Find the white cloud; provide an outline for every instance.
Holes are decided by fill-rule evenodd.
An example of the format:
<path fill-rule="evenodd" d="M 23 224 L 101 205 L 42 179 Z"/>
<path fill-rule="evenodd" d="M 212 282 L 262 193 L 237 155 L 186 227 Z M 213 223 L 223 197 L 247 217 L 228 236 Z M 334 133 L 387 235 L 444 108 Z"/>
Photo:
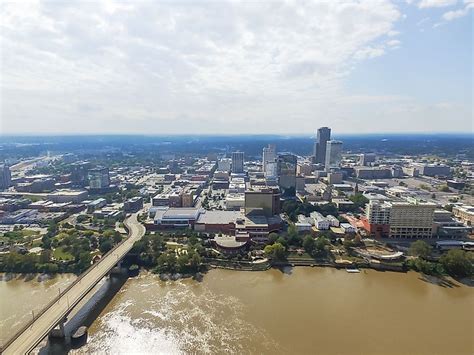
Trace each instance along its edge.
<path fill-rule="evenodd" d="M 380 110 L 399 103 L 399 99 L 384 96 L 350 95 L 345 91 L 346 79 L 353 69 L 368 59 L 382 56 L 400 45 L 395 28 L 403 16 L 395 4 L 389 1 L 281 2 L 55 2 L 39 1 L 3 2 L 0 12 L 1 81 L 0 85 L 2 133 L 28 132 L 33 133 L 87 132 L 148 133 L 237 133 L 247 132 L 286 133 L 310 131 L 319 125 L 340 122 L 340 130 L 364 129 L 359 123 L 350 121 L 354 117 L 370 118 Z M 372 122 L 367 122 L 366 129 L 378 130 Z M 387 117 L 395 118 L 393 109 Z"/>
<path fill-rule="evenodd" d="M 417 28 L 418 27 L 422 27 L 425 24 L 430 21 L 430 18 L 428 17 L 424 17 L 426 18 L 423 18 L 416 23 Z"/>
<path fill-rule="evenodd" d="M 420 8 L 435 8 L 452 6 L 456 4 L 458 0 L 421 0 L 418 4 L 419 9 Z"/>
<path fill-rule="evenodd" d="M 391 40 L 387 42 L 387 45 L 391 47 L 399 47 L 401 43 L 401 41 L 397 40 Z"/>
<path fill-rule="evenodd" d="M 364 48 L 356 52 L 354 57 L 359 60 L 368 59 L 377 57 L 381 56 L 385 54 L 385 50 L 381 47 L 369 47 L 371 46 Z"/>
<path fill-rule="evenodd" d="M 447 12 L 442 15 L 442 19 L 446 21 L 451 21 L 458 18 L 465 16 L 469 13 L 470 9 L 474 9 L 474 3 L 466 1 L 466 5 L 464 8 Z"/>
<path fill-rule="evenodd" d="M 3 130 L 9 132 L 30 131 L 104 131 L 211 132 L 227 129 L 242 131 L 300 130 L 315 125 L 306 119 L 327 101 L 341 94 L 343 80 L 358 61 L 383 55 L 385 51 L 375 43 L 390 33 L 401 16 L 396 6 L 388 1 L 368 1 L 352 2 L 326 2 L 238 3 L 232 2 L 194 3 L 111 2 L 98 3 L 52 2 L 35 1 L 3 4 L 1 17 L 2 77 L 1 89 Z"/>

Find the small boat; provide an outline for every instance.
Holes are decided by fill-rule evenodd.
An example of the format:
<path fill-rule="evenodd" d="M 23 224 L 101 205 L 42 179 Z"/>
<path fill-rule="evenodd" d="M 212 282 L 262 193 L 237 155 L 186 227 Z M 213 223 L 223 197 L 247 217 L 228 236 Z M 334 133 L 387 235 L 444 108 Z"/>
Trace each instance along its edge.
<path fill-rule="evenodd" d="M 360 270 L 356 268 L 346 268 L 346 271 L 349 273 L 360 273 Z"/>
<path fill-rule="evenodd" d="M 85 326 L 80 326 L 71 336 L 71 341 L 74 343 L 81 343 L 86 341 L 88 332 L 88 328 Z"/>

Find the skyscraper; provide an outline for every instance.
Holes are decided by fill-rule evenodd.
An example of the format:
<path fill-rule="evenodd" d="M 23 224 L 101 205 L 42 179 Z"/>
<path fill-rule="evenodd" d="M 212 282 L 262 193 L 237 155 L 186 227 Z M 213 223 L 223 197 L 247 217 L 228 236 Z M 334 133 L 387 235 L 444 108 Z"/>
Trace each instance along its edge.
<path fill-rule="evenodd" d="M 9 167 L 7 165 L 3 164 L 4 165 L 0 165 L 0 190 L 2 190 L 6 189 L 11 186 L 11 175 Z"/>
<path fill-rule="evenodd" d="M 233 152 L 232 155 L 232 173 L 243 173 L 244 171 L 244 153 L 242 152 Z"/>
<path fill-rule="evenodd" d="M 294 196 L 296 192 L 296 178 L 297 158 L 294 154 L 282 154 L 278 156 L 278 183 L 283 197 L 287 197 Z"/>
<path fill-rule="evenodd" d="M 327 127 L 320 127 L 317 131 L 317 137 L 314 146 L 314 155 L 315 163 L 319 163 L 324 165 L 326 160 L 326 151 L 327 143 L 330 139 L 331 135 L 331 129 Z"/>
<path fill-rule="evenodd" d="M 325 168 L 328 172 L 331 169 L 340 167 L 339 166 L 342 158 L 342 147 L 343 143 L 341 141 L 331 140 L 327 142 L 325 162 Z"/>
<path fill-rule="evenodd" d="M 263 150 L 263 159 L 262 157 L 263 172 L 266 172 L 267 168 L 267 164 L 270 162 L 275 162 L 276 160 L 276 146 L 273 144 L 269 144 L 268 147 L 264 147 Z"/>
<path fill-rule="evenodd" d="M 72 164 L 71 177 L 71 181 L 74 186 L 81 186 L 81 187 L 86 185 L 88 180 L 88 172 L 91 166 L 92 165 L 88 162 L 76 162 Z"/>
<path fill-rule="evenodd" d="M 106 188 L 110 186 L 109 169 L 105 167 L 100 167 L 93 169 L 89 170 L 88 176 L 89 178 L 89 184 L 91 189 L 101 189 Z"/>

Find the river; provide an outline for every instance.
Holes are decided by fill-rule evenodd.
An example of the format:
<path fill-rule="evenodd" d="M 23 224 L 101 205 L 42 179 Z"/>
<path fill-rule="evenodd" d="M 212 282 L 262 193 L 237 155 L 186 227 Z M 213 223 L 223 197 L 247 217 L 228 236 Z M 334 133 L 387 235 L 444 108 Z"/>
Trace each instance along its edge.
<path fill-rule="evenodd" d="M 5 341 L 25 324 L 32 319 L 34 313 L 35 315 L 56 296 L 60 290 L 64 290 L 67 286 L 75 280 L 76 276 L 72 274 L 67 274 L 57 275 L 53 278 L 40 278 L 40 282 L 37 275 L 20 275 L 4 274 L 0 273 L 0 344 L 3 344 Z"/>
<path fill-rule="evenodd" d="M 455 282 L 441 286 L 423 279 L 421 275 L 413 272 L 407 273 L 378 272 L 370 270 L 356 274 L 329 268 L 300 268 L 281 271 L 274 269 L 264 272 L 241 272 L 222 270 L 213 270 L 206 274 L 202 282 L 189 279 L 163 282 L 155 275 L 144 273 L 136 278 L 128 279 L 113 298 L 98 310 L 90 326 L 88 344 L 71 352 L 75 354 L 95 353 L 124 354 L 232 353 L 299 354 L 472 354 L 474 350 L 473 335 L 474 289 Z"/>

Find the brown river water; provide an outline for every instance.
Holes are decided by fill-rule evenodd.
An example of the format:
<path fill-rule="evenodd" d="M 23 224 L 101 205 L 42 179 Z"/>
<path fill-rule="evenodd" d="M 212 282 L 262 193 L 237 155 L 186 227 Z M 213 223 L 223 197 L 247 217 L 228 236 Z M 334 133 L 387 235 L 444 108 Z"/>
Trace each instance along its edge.
<path fill-rule="evenodd" d="M 108 303 L 96 313 L 90 327 L 88 343 L 71 353 L 134 354 L 224 353 L 243 354 L 474 354 L 474 288 L 454 282 L 442 286 L 424 279 L 420 274 L 367 271 L 356 274 L 329 268 L 306 268 L 300 267 L 282 271 L 273 269 L 265 272 L 241 272 L 222 270 L 213 270 L 206 274 L 202 282 L 189 279 L 163 282 L 155 275 L 144 273 L 136 278 L 128 279 Z M 30 298 L 39 302 L 48 298 L 48 293 L 35 291 L 49 288 L 42 283 L 19 281 L 29 285 L 12 289 L 7 284 L 15 281 L 2 281 L 0 285 L 1 305 L 9 311 L 5 314 L 32 313 L 18 304 L 29 299 L 23 294 L 31 294 Z M 2 316 L 1 333 L 18 320 Z M 57 347 L 43 349 L 43 353 L 65 353 L 65 348 Z M 62 275 L 56 282 L 65 283 Z"/>

